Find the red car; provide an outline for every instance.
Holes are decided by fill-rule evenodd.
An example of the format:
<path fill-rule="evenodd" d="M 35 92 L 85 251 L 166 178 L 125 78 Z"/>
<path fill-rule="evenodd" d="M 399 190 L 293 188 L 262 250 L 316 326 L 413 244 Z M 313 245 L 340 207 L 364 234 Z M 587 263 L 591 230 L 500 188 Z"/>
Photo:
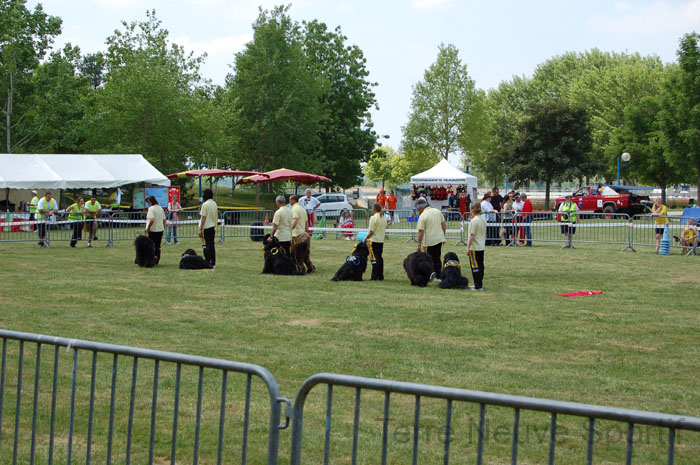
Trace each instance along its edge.
<path fill-rule="evenodd" d="M 603 186 L 585 186 L 581 187 L 572 194 L 572 199 L 582 212 L 604 213 L 608 214 L 621 213 L 632 215 L 644 213 L 651 208 L 652 202 L 646 192 L 651 189 L 637 186 L 613 186 L 605 185 Z M 555 209 L 558 210 L 560 205 L 565 201 L 564 197 L 556 198 Z"/>

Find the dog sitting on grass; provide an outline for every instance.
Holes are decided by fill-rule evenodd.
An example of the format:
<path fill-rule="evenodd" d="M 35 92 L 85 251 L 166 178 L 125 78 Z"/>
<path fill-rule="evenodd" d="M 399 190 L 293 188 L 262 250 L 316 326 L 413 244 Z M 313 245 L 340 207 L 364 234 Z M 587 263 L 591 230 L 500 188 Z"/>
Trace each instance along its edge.
<path fill-rule="evenodd" d="M 268 244 L 269 233 L 263 239 L 264 266 L 262 272 L 264 274 L 287 275 L 295 275 L 300 274 L 294 262 L 291 257 L 284 248 L 280 246 L 279 240 L 274 236 Z"/>
<path fill-rule="evenodd" d="M 155 264 L 155 245 L 149 237 L 140 234 L 135 240 L 134 243 L 136 255 L 134 263 L 142 267 L 153 267 Z"/>
<path fill-rule="evenodd" d="M 422 252 L 414 252 L 406 257 L 403 263 L 404 268 L 412 285 L 422 287 L 426 287 L 429 281 L 434 278 L 435 274 L 432 262 L 432 258 L 426 253 Z"/>
<path fill-rule="evenodd" d="M 347 257 L 345 263 L 338 269 L 331 281 L 362 281 L 362 276 L 367 267 L 367 259 L 369 255 L 369 249 L 366 243 L 362 242 L 359 242 L 352 251 L 350 256 Z"/>
<path fill-rule="evenodd" d="M 443 289 L 468 289 L 469 282 L 467 278 L 461 275 L 461 269 L 459 259 L 457 254 L 453 252 L 447 252 L 444 257 L 441 282 L 439 283 L 439 287 Z"/>
<path fill-rule="evenodd" d="M 291 253 L 292 259 L 296 265 L 300 275 L 303 274 L 314 272 L 315 268 L 311 262 L 310 257 L 310 248 L 311 236 L 307 233 L 304 232 L 299 234 L 292 243 L 291 248 Z"/>
<path fill-rule="evenodd" d="M 197 255 L 197 253 L 192 249 L 187 249 L 182 255 L 179 264 L 179 268 L 182 269 L 196 270 L 203 269 L 214 269 L 203 257 Z"/>

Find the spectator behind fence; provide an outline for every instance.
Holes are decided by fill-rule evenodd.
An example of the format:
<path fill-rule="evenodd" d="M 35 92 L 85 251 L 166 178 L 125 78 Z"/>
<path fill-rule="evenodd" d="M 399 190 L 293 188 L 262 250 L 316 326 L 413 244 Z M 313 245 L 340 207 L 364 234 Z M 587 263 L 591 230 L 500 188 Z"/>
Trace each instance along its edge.
<path fill-rule="evenodd" d="M 82 240 L 82 235 L 84 216 L 84 200 L 81 196 L 77 201 L 65 209 L 68 214 L 68 220 L 71 221 L 72 233 L 70 247 L 76 248 L 77 241 Z"/>
<path fill-rule="evenodd" d="M 525 225 L 524 230 L 525 230 L 526 244 L 528 247 L 532 246 L 531 224 L 533 220 L 532 211 L 533 213 L 533 206 L 526 193 L 522 193 L 521 198 L 523 201 L 523 206 L 521 212 L 522 216 L 522 220 Z"/>
<path fill-rule="evenodd" d="M 171 237 L 173 238 L 173 243 L 178 245 L 177 234 L 177 230 L 178 228 L 177 223 L 179 219 L 178 213 L 182 211 L 181 205 L 179 201 L 179 197 L 177 194 L 173 194 L 171 201 L 169 201 L 167 209 L 168 209 L 168 220 L 172 223 L 168 224 L 166 240 L 166 244 L 170 245 Z"/>
<path fill-rule="evenodd" d="M 46 231 L 49 223 L 55 222 L 55 215 L 58 211 L 58 204 L 55 199 L 52 198 L 52 192 L 47 192 L 38 202 L 37 207 L 38 233 L 39 238 L 38 247 L 47 247 L 45 242 L 46 236 Z"/>
<path fill-rule="evenodd" d="M 694 218 L 689 218 L 687 227 L 684 230 L 681 236 L 680 241 L 683 248 L 683 253 L 687 255 L 689 248 L 697 248 L 698 244 L 698 232 L 696 223 Z"/>
<path fill-rule="evenodd" d="M 691 198 L 690 198 L 688 202 L 687 208 L 698 208 L 698 206 L 695 201 L 695 199 Z"/>
<path fill-rule="evenodd" d="M 307 213 L 307 219 L 308 227 L 313 227 L 315 219 L 315 210 L 320 206 L 320 202 L 317 198 L 312 196 L 312 192 L 310 188 L 306 190 L 306 195 L 298 200 L 298 202 L 304 209 Z"/>
<path fill-rule="evenodd" d="M 351 217 L 349 210 L 346 209 L 342 211 L 341 215 L 338 220 L 338 227 L 345 229 L 352 228 L 354 227 L 352 215 Z M 353 232 L 347 232 L 343 234 L 345 235 L 345 240 L 353 240 Z"/>
<path fill-rule="evenodd" d="M 388 208 L 392 222 L 394 219 L 394 213 L 397 207 L 397 202 L 398 200 L 393 190 L 390 190 L 390 193 L 387 199 Z"/>
<path fill-rule="evenodd" d="M 578 207 L 572 200 L 572 195 L 567 193 L 566 200 L 560 206 L 558 211 L 560 215 L 560 220 L 562 224 L 561 229 L 561 233 L 565 235 L 566 243 L 562 248 L 573 248 L 573 237 L 576 231 L 576 227 Z"/>
<path fill-rule="evenodd" d="M 488 223 L 494 223 L 496 220 L 496 215 L 495 210 L 491 202 L 492 193 L 488 192 L 484 194 L 484 195 L 480 205 L 481 209 L 481 213 L 484 219 Z M 499 244 L 496 238 L 498 235 L 498 227 L 491 224 L 487 225 L 486 242 L 485 246 L 494 246 Z"/>
<path fill-rule="evenodd" d="M 655 253 L 659 254 L 660 248 L 660 244 L 661 240 L 664 230 L 666 224 L 668 224 L 667 210 L 666 206 L 662 204 L 662 198 L 657 198 L 654 204 L 652 211 L 651 217 L 655 219 L 656 246 Z"/>
<path fill-rule="evenodd" d="M 524 245 L 525 241 L 525 235 L 524 228 L 519 224 L 523 222 L 522 209 L 523 211 L 524 203 L 520 193 L 516 192 L 515 191 L 513 204 L 514 216 L 514 221 L 516 224 L 514 227 L 514 241 L 513 241 L 515 245 Z M 515 227 L 517 225 L 517 229 Z"/>
<path fill-rule="evenodd" d="M 499 190 L 498 187 L 494 186 L 492 190 L 492 194 L 490 202 L 492 206 L 497 212 L 501 210 L 502 206 L 503 197 L 499 194 Z"/>
<path fill-rule="evenodd" d="M 506 194 L 502 201 L 501 214 L 501 223 L 505 225 L 501 229 L 499 243 L 501 239 L 505 240 L 506 244 L 507 245 L 512 243 L 514 235 L 513 230 L 514 209 L 512 204 L 510 196 Z"/>
<path fill-rule="evenodd" d="M 85 222 L 88 228 L 88 245 L 87 247 L 91 248 L 92 247 L 91 243 L 93 239 L 97 240 L 97 218 L 100 213 L 101 215 L 102 209 L 100 203 L 98 202 L 94 193 L 93 193 L 89 201 L 85 203 L 84 210 L 86 218 Z"/>

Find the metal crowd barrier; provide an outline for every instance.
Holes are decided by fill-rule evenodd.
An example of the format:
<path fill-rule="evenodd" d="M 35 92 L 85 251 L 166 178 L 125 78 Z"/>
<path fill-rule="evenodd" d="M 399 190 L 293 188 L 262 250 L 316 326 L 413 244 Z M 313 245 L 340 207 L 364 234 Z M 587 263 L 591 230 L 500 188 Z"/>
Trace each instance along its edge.
<path fill-rule="evenodd" d="M 626 424 L 626 463 L 631 465 L 635 446 L 635 426 L 646 425 L 667 429 L 667 464 L 674 464 L 677 432 L 683 430 L 700 432 L 700 418 L 517 396 L 353 376 L 322 373 L 308 378 L 299 390 L 294 403 L 290 465 L 315 462 L 310 458 L 302 459 L 305 405 L 311 391 L 317 385 L 327 385 L 323 433 L 315 429 L 307 439 L 314 442 L 308 447 L 318 454 L 323 450 L 323 465 L 329 464 L 332 450 L 354 465 L 362 458 L 362 463 L 366 463 L 368 453 L 373 455 L 368 463 L 388 463 L 387 457 L 390 446 L 397 446 L 399 435 L 390 433 L 390 427 L 396 428 L 397 417 L 391 414 L 392 401 L 396 403 L 395 410 L 404 410 L 413 397 L 413 426 L 403 430 L 406 445 L 410 447 L 411 463 L 417 464 L 421 453 L 421 430 L 423 415 L 434 421 L 437 416 L 433 409 L 426 414 L 422 405 L 423 399 L 444 399 L 443 418 L 438 436 L 442 463 L 450 464 L 452 444 L 464 438 L 453 432 L 457 430 L 453 423 L 454 401 L 479 405 L 477 440 L 475 453 L 477 465 L 483 464 L 487 431 L 485 431 L 487 406 L 507 407 L 513 410 L 511 429 L 503 428 L 511 443 L 511 463 L 516 465 L 521 445 L 521 413 L 530 411 L 550 413 L 549 428 L 545 430 L 548 441 L 548 464 L 554 465 L 556 448 L 561 431 L 559 415 L 581 417 L 588 420 L 586 448 L 586 464 L 592 464 L 596 442 L 601 437 L 595 423 L 602 419 Z M 373 410 L 362 415 L 372 421 L 381 422 L 381 433 L 370 435 L 370 444 L 358 440 L 362 429 L 367 437 L 368 424 L 360 421 L 363 390 L 383 392 L 383 412 Z M 340 415 L 334 409 L 335 386 L 353 388 L 355 393 L 346 391 Z M 349 425 L 353 425 L 350 451 L 342 447 L 348 440 L 332 448 L 332 439 L 350 438 Z M 371 446 L 376 443 L 381 435 L 380 450 L 373 450 Z M 437 451 L 432 451 L 430 463 L 436 463 Z M 348 404 L 354 396 L 354 410 Z M 496 463 L 507 463 L 503 456 Z M 407 456 L 398 463 L 408 463 Z M 429 449 L 432 442 L 423 440 Z M 350 411 L 354 411 L 353 418 L 349 418 Z M 576 461 L 583 462 L 583 456 Z"/>
<path fill-rule="evenodd" d="M 585 444 L 586 464 L 593 463 L 594 450 L 601 447 L 603 420 L 621 423 L 626 427 L 626 463 L 630 465 L 636 447 L 648 445 L 641 425 L 668 430 L 667 440 L 660 436 L 657 447 L 662 447 L 669 465 L 674 463 L 677 449 L 689 452 L 695 442 L 681 444 L 679 431 L 700 432 L 700 418 L 369 378 L 337 374 L 316 374 L 304 381 L 293 403 L 281 396 L 277 382 L 270 372 L 259 365 L 160 351 L 19 332 L 0 330 L 2 349 L 0 368 L 0 462 L 15 463 L 165 463 L 261 463 L 263 455 L 268 465 L 278 463 L 280 432 L 293 422 L 290 449 L 290 464 L 301 465 L 303 448 L 322 456 L 324 465 L 330 463 L 331 453 L 343 455 L 341 461 L 379 463 L 386 464 L 390 449 L 411 455 L 414 465 L 422 458 L 440 454 L 442 463 L 449 464 L 454 449 L 464 454 L 473 453 L 459 448 L 465 438 L 462 428 L 468 423 L 471 440 L 471 416 L 462 404 L 478 407 L 476 463 L 481 465 L 487 448 L 491 456 L 504 450 L 489 450 L 489 419 L 503 419 L 504 409 L 490 409 L 486 418 L 487 406 L 513 409 L 511 427 L 498 428 L 510 443 L 511 463 L 515 464 L 529 434 L 525 415 L 549 414 L 548 427 L 540 428 L 550 464 L 554 464 L 557 445 L 562 437 L 570 455 L 577 437 L 564 434 L 572 416 L 587 420 L 586 435 L 577 438 Z M 423 433 L 436 423 L 441 427 L 438 443 L 425 439 Z M 317 385 L 327 385 L 324 410 L 321 395 L 308 402 L 310 393 Z M 411 429 L 400 425 L 402 411 L 413 410 Z M 388 428 L 403 428 L 404 442 Z M 374 434 L 371 423 L 381 424 L 381 434 Z M 304 439 L 305 420 L 311 431 Z M 363 391 L 383 393 L 381 397 L 366 393 L 363 397 Z M 315 463 L 314 457 L 305 459 L 303 463 Z"/>
<path fill-rule="evenodd" d="M 0 330 L 2 341 L 2 359 L 0 369 L 0 453 L 3 463 L 25 463 L 122 463 L 215 463 L 247 462 L 250 438 L 264 437 L 263 431 L 267 431 L 266 454 L 268 465 L 277 464 L 280 428 L 281 404 L 290 402 L 281 396 L 275 378 L 264 368 L 257 365 L 182 354 L 10 331 Z M 250 400 L 260 387 L 253 377 L 263 382 L 270 404 L 263 410 Z M 261 451 L 256 451 L 255 463 L 260 463 Z M 239 381 L 232 374 L 243 374 Z"/>
<path fill-rule="evenodd" d="M 656 217 L 652 217 L 649 215 L 635 215 L 632 219 L 633 227 L 632 229 L 631 246 L 656 246 L 656 236 L 658 231 L 663 237 L 663 231 L 666 225 L 663 223 L 659 224 Z M 687 217 L 676 217 L 670 216 L 665 218 L 669 230 L 670 248 L 683 248 L 680 239 L 683 232 L 689 225 L 689 220 L 695 218 Z M 691 247 L 690 254 L 697 255 L 697 243 L 695 247 Z M 696 223 L 693 227 L 697 236 L 698 231 Z"/>

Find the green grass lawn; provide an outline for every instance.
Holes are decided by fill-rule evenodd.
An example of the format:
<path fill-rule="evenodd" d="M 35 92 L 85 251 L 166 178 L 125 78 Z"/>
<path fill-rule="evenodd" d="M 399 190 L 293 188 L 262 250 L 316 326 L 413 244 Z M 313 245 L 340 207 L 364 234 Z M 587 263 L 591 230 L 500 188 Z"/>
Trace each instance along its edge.
<path fill-rule="evenodd" d="M 303 380 L 315 373 L 331 372 L 646 410 L 700 416 L 700 278 L 698 257 L 656 256 L 648 249 L 621 254 L 620 247 L 581 243 L 576 250 L 559 250 L 560 244 L 537 244 L 531 248 L 487 248 L 485 293 L 411 287 L 400 263 L 416 246 L 394 237 L 385 246 L 385 282 L 335 283 L 329 280 L 349 253 L 352 243 L 338 240 L 313 241 L 312 258 L 319 272 L 299 277 L 262 276 L 261 244 L 238 237 L 217 245 L 217 270 L 181 272 L 176 265 L 184 248 L 200 249 L 198 240 L 183 240 L 179 246 L 165 246 L 160 267 L 144 270 L 133 264 L 133 249 L 126 241 L 109 250 L 101 240 L 94 249 L 54 242 L 50 249 L 38 249 L 34 243 L 0 243 L 1 265 L 0 328 L 200 355 L 263 365 L 276 377 L 283 395 L 292 399 Z M 410 461 L 414 398 L 392 398 L 393 433 L 390 456 L 394 464 Z M 334 416 L 334 438 L 331 455 L 335 462 L 349 461 L 354 390 L 338 388 Z M 377 463 L 381 435 L 382 395 L 369 393 L 363 398 L 362 463 Z M 479 406 L 460 405 L 454 415 L 453 463 L 471 462 L 476 446 L 472 435 Z M 325 388 L 310 397 L 304 451 L 305 463 L 322 461 Z M 585 456 L 585 420 L 568 419 L 563 422 L 572 432 L 557 445 L 559 463 L 582 463 Z M 13 431 L 13 391 L 7 381 L 0 460 L 6 464 Z M 681 432 L 677 449 L 676 463 L 700 463 L 699 436 Z M 623 461 L 625 424 L 621 434 L 596 448 L 596 462 Z M 666 455 L 665 432 L 660 443 L 646 444 L 635 450 L 635 463 L 655 463 Z M 493 440 L 486 445 L 488 463 L 510 463 L 510 442 Z M 546 462 L 546 443 L 524 442 L 520 463 Z M 422 422 L 438 425 L 444 420 L 444 403 L 425 401 Z M 435 463 L 442 453 L 440 440 L 424 440 L 421 461 Z M 511 425 L 512 409 L 489 409 L 492 428 Z M 521 440 L 526 427 L 548 425 L 548 416 L 522 412 Z M 600 296 L 561 298 L 552 295 L 579 290 L 603 290 Z M 169 457 L 169 431 L 166 424 L 156 444 L 162 456 Z M 262 463 L 263 439 L 251 444 L 250 463 Z M 281 461 L 287 461 L 289 432 L 282 432 Z M 213 425 L 218 421 L 217 403 L 204 405 Z M 147 420 L 151 410 L 149 393 L 139 413 Z M 465 248 L 450 245 L 442 251 L 457 251 L 464 264 Z M 193 428 L 183 421 L 181 433 L 187 442 Z M 144 362 L 144 392 L 148 393 L 149 365 Z M 25 371 L 27 392 L 32 390 L 30 364 Z M 264 394 L 253 409 L 264 413 Z M 406 444 L 399 440 L 402 428 L 409 432 Z M 216 440 L 216 430 L 205 434 L 208 443 Z M 240 397 L 240 378 L 230 388 Z M 126 382 L 132 369 L 120 366 Z M 171 392 L 172 387 L 164 380 L 160 389 Z M 255 426 L 264 437 L 265 421 Z M 107 373 L 99 382 L 110 385 Z M 191 399 L 180 404 L 191 410 Z M 212 453 L 216 442 L 201 453 Z M 127 393 L 119 396 L 126 403 Z"/>

